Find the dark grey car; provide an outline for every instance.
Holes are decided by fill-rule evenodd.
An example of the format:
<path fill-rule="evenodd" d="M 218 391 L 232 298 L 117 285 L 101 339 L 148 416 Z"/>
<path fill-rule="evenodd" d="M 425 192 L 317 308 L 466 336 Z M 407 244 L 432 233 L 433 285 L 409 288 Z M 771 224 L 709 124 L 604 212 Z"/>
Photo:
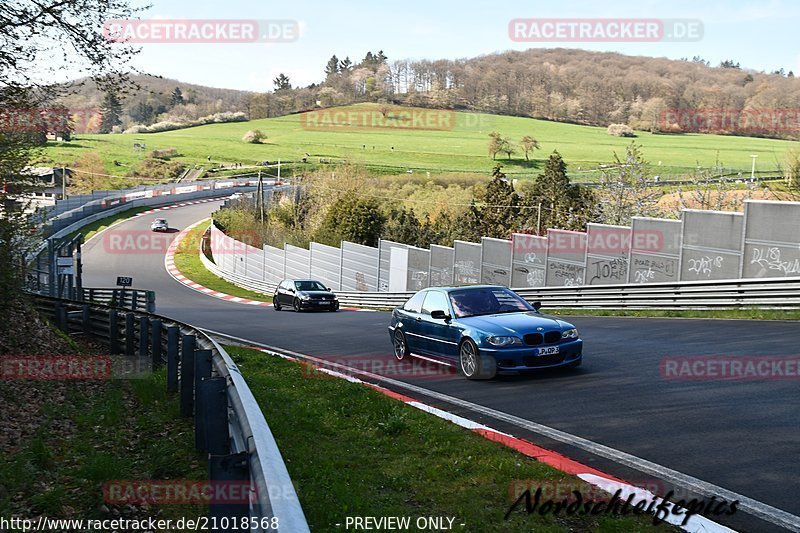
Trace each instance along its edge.
<path fill-rule="evenodd" d="M 335 294 L 321 282 L 314 280 L 283 280 L 277 287 L 273 297 L 273 306 L 278 312 L 284 307 L 290 307 L 297 311 L 312 309 L 335 311 L 339 310 L 339 303 Z"/>

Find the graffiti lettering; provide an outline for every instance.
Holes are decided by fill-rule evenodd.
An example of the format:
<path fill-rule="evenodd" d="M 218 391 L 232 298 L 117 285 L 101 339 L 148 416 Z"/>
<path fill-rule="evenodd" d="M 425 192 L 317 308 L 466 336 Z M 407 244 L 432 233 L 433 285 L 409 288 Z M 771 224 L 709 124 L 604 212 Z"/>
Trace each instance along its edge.
<path fill-rule="evenodd" d="M 724 258 L 720 256 L 713 258 L 706 256 L 696 259 L 689 259 L 689 265 L 688 272 L 694 272 L 699 275 L 704 275 L 709 278 L 713 270 L 721 268 L 723 263 Z"/>
<path fill-rule="evenodd" d="M 800 259 L 796 258 L 793 260 L 782 261 L 781 257 L 781 250 L 776 247 L 771 247 L 767 248 L 755 248 L 752 255 L 751 264 L 757 264 L 762 267 L 762 271 L 758 275 L 758 277 L 763 277 L 767 270 L 773 270 L 781 272 L 785 276 L 792 274 L 796 274 L 800 273 Z"/>

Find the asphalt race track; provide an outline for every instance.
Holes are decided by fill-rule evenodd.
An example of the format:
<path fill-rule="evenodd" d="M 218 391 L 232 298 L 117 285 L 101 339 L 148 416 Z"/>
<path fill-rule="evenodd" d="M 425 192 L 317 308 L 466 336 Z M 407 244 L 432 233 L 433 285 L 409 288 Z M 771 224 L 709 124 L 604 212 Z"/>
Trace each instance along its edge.
<path fill-rule="evenodd" d="M 800 515 L 800 463 L 800 388 L 797 380 L 703 381 L 668 380 L 661 377 L 659 362 L 665 356 L 719 355 L 742 356 L 797 356 L 800 344 L 800 326 L 796 322 L 592 317 L 572 317 L 585 342 L 583 367 L 574 370 L 545 372 L 531 376 L 503 376 L 489 382 L 472 382 L 440 370 L 424 376 L 391 377 L 564 431 L 625 452 L 725 488 L 796 515 Z M 84 287 L 113 287 L 117 275 L 132 275 L 135 287 L 156 290 L 157 313 L 230 335 L 339 362 L 354 361 L 372 371 L 393 359 L 388 333 L 388 314 L 382 312 L 296 313 L 228 302 L 204 295 L 174 281 L 164 269 L 163 247 L 150 251 L 120 252 L 109 248 L 109 237 L 102 233 L 83 246 Z M 464 416 L 561 452 L 587 464 L 632 481 L 643 481 L 648 477 L 585 452 L 505 424 L 461 411 Z M 172 227 L 182 229 L 213 212 L 219 203 L 206 203 L 163 212 Z M 132 219 L 108 231 L 146 232 L 155 214 Z M 723 523 L 748 530 L 777 530 L 741 516 Z"/>

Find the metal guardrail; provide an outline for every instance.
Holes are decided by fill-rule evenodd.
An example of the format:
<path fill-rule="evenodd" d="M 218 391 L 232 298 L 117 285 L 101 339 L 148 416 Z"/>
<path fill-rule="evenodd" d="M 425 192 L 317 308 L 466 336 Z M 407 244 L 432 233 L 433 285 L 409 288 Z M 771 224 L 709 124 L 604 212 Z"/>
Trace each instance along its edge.
<path fill-rule="evenodd" d="M 250 505 L 221 504 L 213 503 L 209 506 L 210 517 L 227 518 L 226 523 L 239 525 L 258 526 L 239 529 L 227 527 L 225 531 L 279 531 L 304 533 L 309 531 L 303 511 L 275 440 L 256 400 L 235 363 L 220 345 L 206 334 L 190 325 L 144 311 L 129 311 L 95 303 L 82 303 L 32 293 L 37 310 L 54 321 L 58 328 L 69 334 L 83 334 L 105 340 L 112 354 L 122 354 L 144 360 L 154 369 L 166 363 L 167 389 L 180 395 L 181 416 L 194 417 L 196 448 L 209 453 L 209 481 L 249 481 L 256 489 Z M 94 289 L 98 298 L 101 292 L 117 289 Z M 270 520 L 277 517 L 278 527 Z"/>
<path fill-rule="evenodd" d="M 155 292 L 150 290 L 127 288 L 82 288 L 78 299 L 82 302 L 103 304 L 113 307 L 120 307 L 134 311 L 141 310 L 151 313 L 155 313 Z"/>
<path fill-rule="evenodd" d="M 695 309 L 761 307 L 780 309 L 800 309 L 800 277 L 679 282 L 675 283 L 655 283 L 636 285 L 625 284 L 593 286 L 522 288 L 513 289 L 530 302 L 541 301 L 545 306 L 554 307 L 597 309 L 662 309 L 666 308 Z M 389 293 L 346 292 L 336 292 L 341 304 L 354 307 L 391 308 L 402 305 L 414 292 Z M 201 252 L 200 257 L 205 267 L 215 275 L 245 289 L 271 296 L 277 284 L 251 279 L 243 275 L 224 271 Z"/>

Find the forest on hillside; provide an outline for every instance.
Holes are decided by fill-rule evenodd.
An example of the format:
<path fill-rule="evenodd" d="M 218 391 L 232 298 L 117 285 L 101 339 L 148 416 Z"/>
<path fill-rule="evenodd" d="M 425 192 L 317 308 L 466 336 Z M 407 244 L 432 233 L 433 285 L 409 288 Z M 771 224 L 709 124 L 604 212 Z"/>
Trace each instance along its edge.
<path fill-rule="evenodd" d="M 242 113 L 249 119 L 272 117 L 318 108 L 364 102 L 373 102 L 513 115 L 590 125 L 625 124 L 639 130 L 668 133 L 695 131 L 677 114 L 686 110 L 711 110 L 712 114 L 725 114 L 722 120 L 704 122 L 698 131 L 794 139 L 800 138 L 800 82 L 791 71 L 759 72 L 743 68 L 732 59 L 714 67 L 699 57 L 677 60 L 560 48 L 508 51 L 466 59 L 448 60 L 391 60 L 382 52 L 368 52 L 360 62 L 334 55 L 320 69 L 320 82 L 295 88 L 289 75 L 281 73 L 263 93 L 204 87 L 151 76 L 134 76 L 138 87 L 118 97 L 119 109 L 109 111 L 108 100 L 91 82 L 64 104 L 72 109 L 93 106 L 119 115 L 112 121 L 118 131 L 155 123 L 186 123 L 217 113 Z M 736 120 L 754 112 L 764 120 L 754 127 L 737 127 Z"/>

